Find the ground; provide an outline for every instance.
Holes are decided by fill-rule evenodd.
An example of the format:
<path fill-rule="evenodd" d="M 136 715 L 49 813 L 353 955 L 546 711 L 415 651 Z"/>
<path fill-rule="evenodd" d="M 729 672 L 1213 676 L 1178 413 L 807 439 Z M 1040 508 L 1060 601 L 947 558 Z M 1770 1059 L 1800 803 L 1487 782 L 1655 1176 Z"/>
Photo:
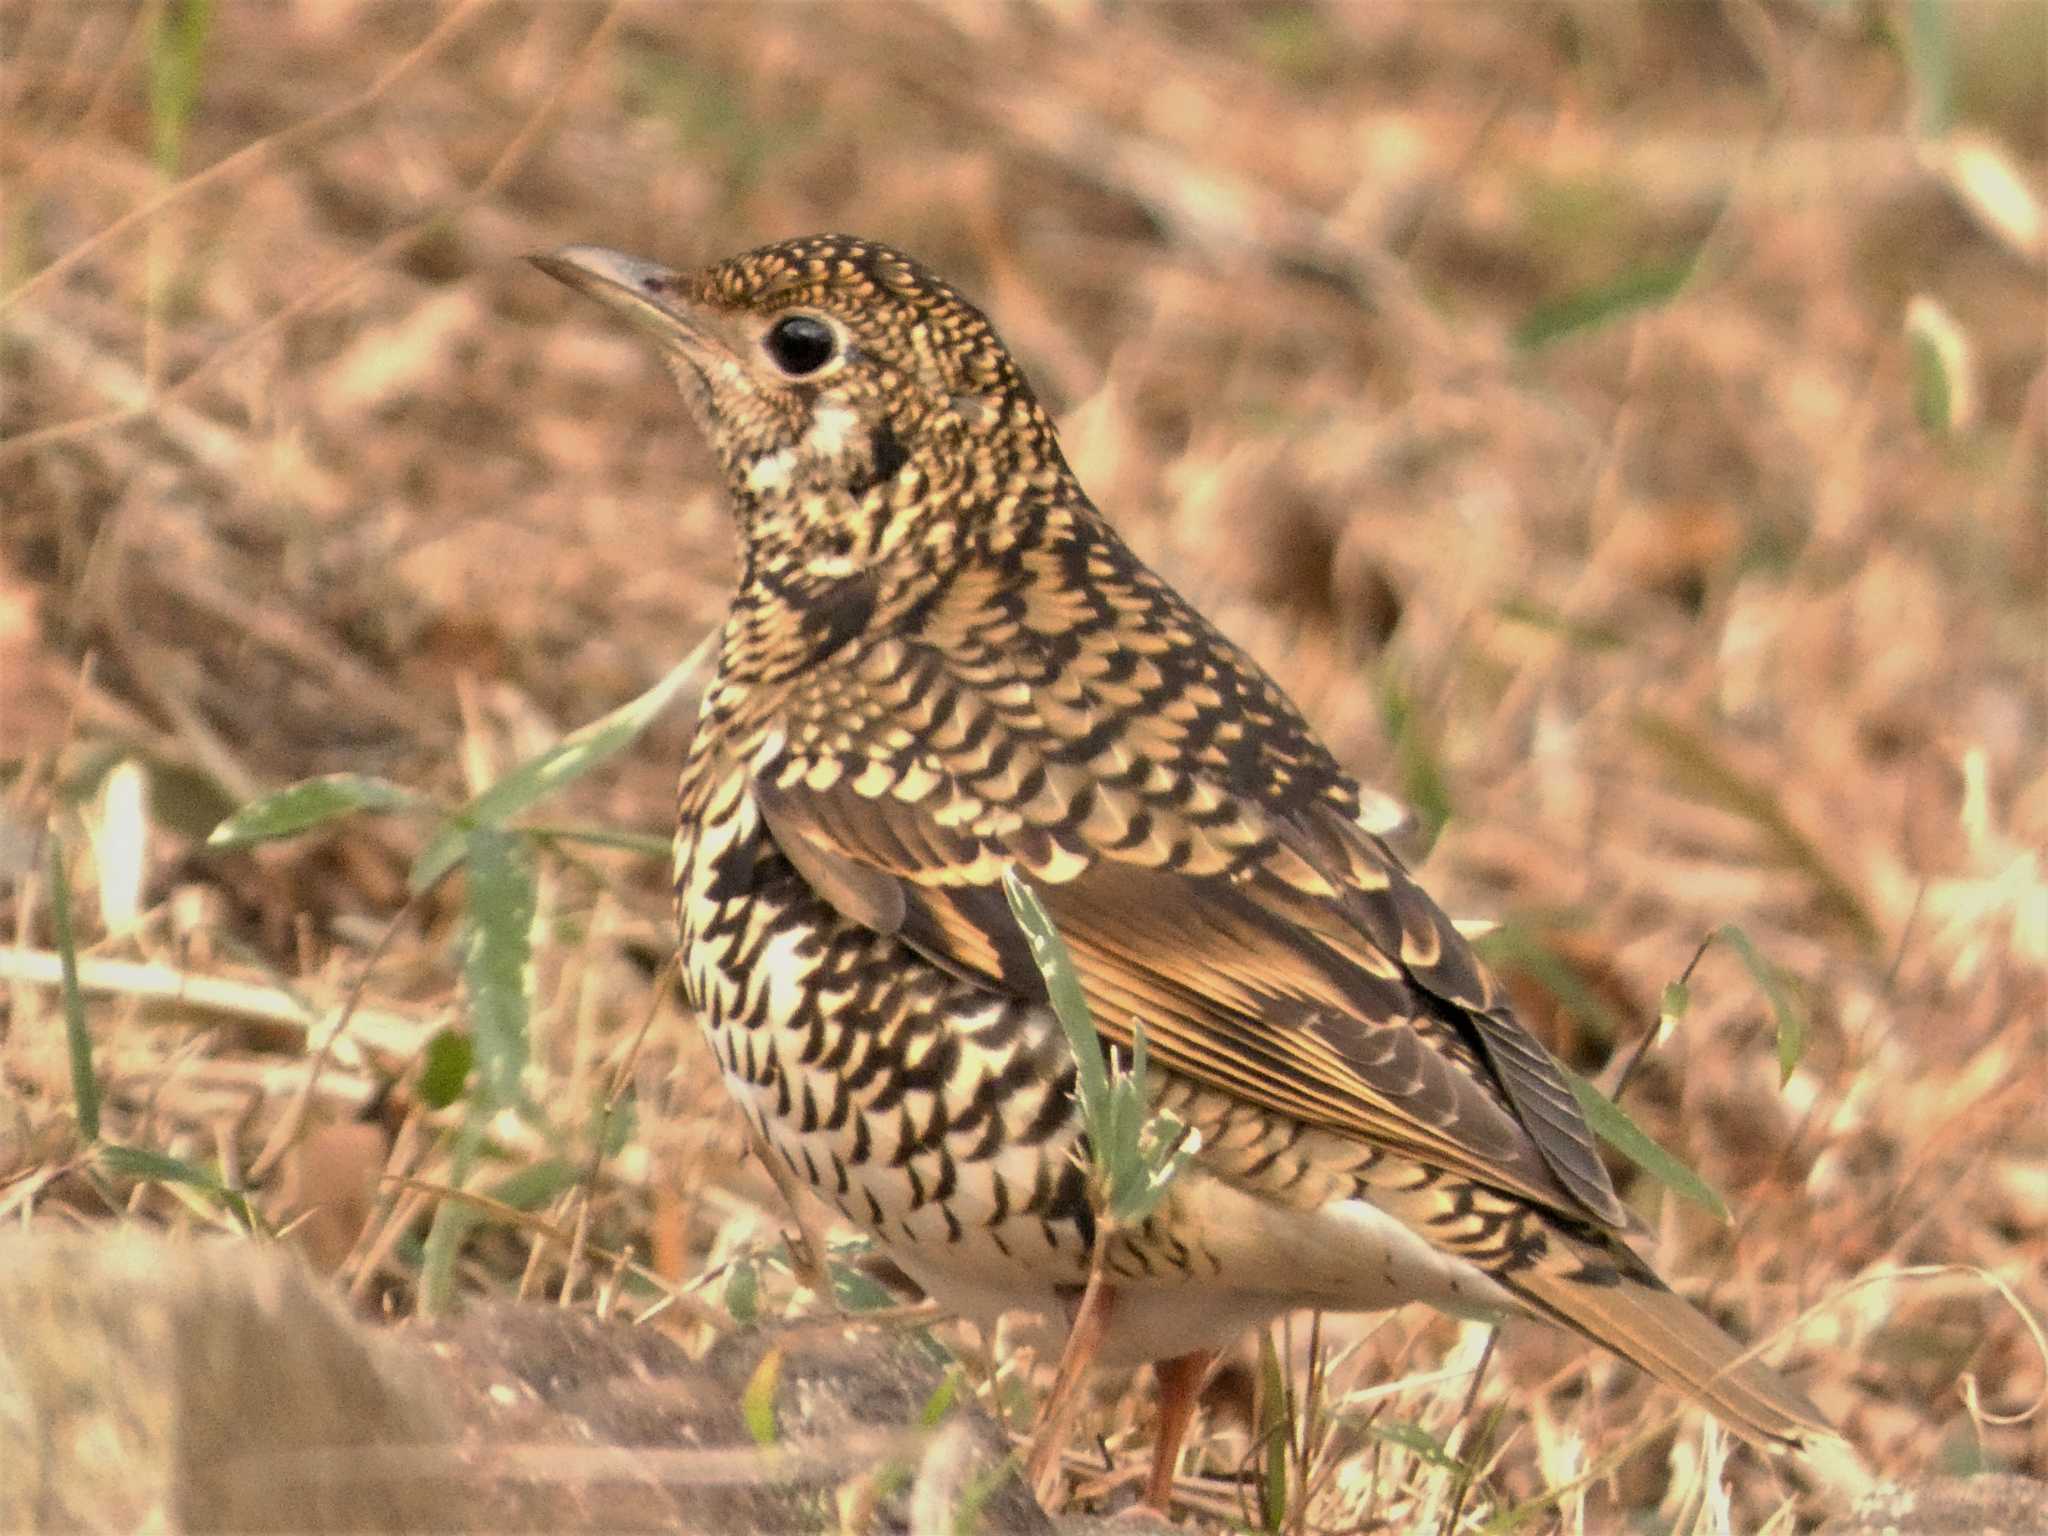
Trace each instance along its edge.
<path fill-rule="evenodd" d="M 580 240 L 689 265 L 788 234 L 845 228 L 911 249 L 984 304 L 1050 406 L 1083 484 L 1143 554 L 1276 672 L 1347 764 L 1425 813 L 1419 872 L 1456 914 L 1503 923 L 1486 942 L 1546 1042 L 1609 1092 L 1659 1021 L 1622 1105 L 1724 1198 L 1731 1223 L 1632 1176 L 1657 1267 L 1787 1364 L 1877 1472 L 2048 1471 L 2039 1319 L 2048 1303 L 2048 654 L 2048 12 L 2031 0 L 1165 5 L 816 5 L 0 3 L 0 987 L 0 1221 L 240 1225 L 210 1179 L 248 1190 L 259 1225 L 321 1206 L 293 1235 L 362 1300 L 409 1311 L 422 1296 L 431 1187 L 460 1182 L 540 1214 L 487 1216 L 460 1249 L 452 1290 L 559 1290 L 571 1230 L 579 1261 L 623 1249 L 709 1303 L 688 1316 L 805 1304 L 772 1261 L 786 1224 L 673 998 L 649 1017 L 669 939 L 662 859 L 646 850 L 553 842 L 539 852 L 532 957 L 510 957 L 531 1110 L 481 1122 L 419 1082 L 428 1041 L 500 993 L 461 941 L 476 874 L 407 897 L 428 821 L 364 815 L 239 852 L 205 843 L 228 811 L 312 774 L 368 774 L 450 805 L 661 679 L 719 621 L 735 562 L 714 470 L 652 355 L 518 258 Z M 1702 1480 L 1727 1484 L 1736 1529 L 1816 1518 L 1821 1494 L 1713 1441 L 1670 1395 L 1564 1339 L 1512 1329 L 1473 1387 L 1480 1336 L 1414 1311 L 1324 1330 L 1341 1348 L 1295 1417 L 1291 1528 L 1475 1530 L 1519 1510 L 1523 1529 L 1713 1529 Z M 661 836 L 690 711 L 680 706 L 520 821 Z M 57 994 L 49 832 L 67 867 L 105 1142 L 165 1155 L 197 1185 L 91 1147 Z M 1221 1403 L 1185 1516 L 1222 1521 L 1249 1441 Z M 1143 1452 L 1149 1412 L 1136 1394 L 1102 1403 L 1095 1425 L 1120 1463 Z M 1005 1350 L 991 1393 L 1028 1413 L 1026 1355 Z M 1277 1373 L 1306 1388 L 1307 1318 L 1273 1352 Z M 318 1024 L 361 982 L 359 1005 L 330 1051 Z M 597 1285 L 655 1294 L 601 1261 Z M 614 1089 L 631 1118 L 599 1133 Z"/>

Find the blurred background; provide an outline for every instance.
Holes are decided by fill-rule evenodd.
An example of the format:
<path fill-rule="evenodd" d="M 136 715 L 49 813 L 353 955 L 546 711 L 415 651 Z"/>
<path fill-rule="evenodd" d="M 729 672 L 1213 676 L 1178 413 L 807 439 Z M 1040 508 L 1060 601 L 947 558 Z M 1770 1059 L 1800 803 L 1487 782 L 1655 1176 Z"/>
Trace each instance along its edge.
<path fill-rule="evenodd" d="M 773 1259 L 784 1219 L 673 1000 L 640 1035 L 669 942 L 662 839 L 688 706 L 520 820 L 612 835 L 526 849 L 537 912 L 520 995 L 532 1113 L 467 1164 L 452 1149 L 461 1096 L 417 1088 L 459 1006 L 465 881 L 409 887 L 432 817 L 353 817 L 244 852 L 205 845 L 229 811 L 310 775 L 356 773 L 456 806 L 565 733 L 649 689 L 720 621 L 735 566 L 715 471 L 651 352 L 518 259 L 575 240 L 689 266 L 794 233 L 845 229 L 906 247 L 982 303 L 1056 416 L 1081 481 L 1141 553 L 1278 674 L 1350 767 L 1418 809 L 1422 876 L 1456 914 L 1500 922 L 1485 944 L 1547 1044 L 1610 1092 L 1646 1041 L 1623 1106 L 1727 1201 L 1732 1225 L 1633 1176 L 1656 1264 L 1732 1326 L 1773 1346 L 1880 1472 L 2048 1470 L 2043 1361 L 2021 1315 L 2048 1305 L 2048 509 L 2048 9 L 2036 0 L 1448 0 L 1401 4 L 870 3 L 829 5 L 0 0 L 0 926 L 0 1219 L 106 1216 L 77 1175 L 77 1085 L 56 998 L 47 827 L 65 848 L 106 1129 L 240 1187 L 271 1220 L 321 1203 L 299 1238 L 358 1293 L 410 1306 L 429 1210 L 376 1180 L 398 1137 L 418 1178 L 483 1184 L 574 1162 L 614 1084 L 633 1113 L 603 1132 L 603 1178 L 532 1182 L 523 1203 L 584 1202 L 596 1231 L 716 1298 L 738 1273 L 790 1289 Z M 1474 1413 L 1506 1407 L 1455 1530 L 1561 1488 L 1671 1402 L 1621 1368 L 1532 1328 L 1492 1361 Z M 1466 1374 L 1332 1416 L 1302 1530 L 1395 1518 L 1473 1438 Z M 1470 1357 L 1466 1332 L 1410 1312 L 1348 1335 L 1333 1398 Z M 1653 1511 L 1703 1454 L 1695 1416 L 1536 1519 Z M 562 1257 L 508 1222 L 472 1234 L 455 1273 L 471 1288 L 559 1274 Z M 127 1171 L 125 1204 L 165 1225 L 238 1224 L 231 1201 Z M 1758 1520 L 1800 1496 L 1748 1461 L 1734 1496 Z M 1100 1425 L 1141 1446 L 1146 1412 L 1111 1388 Z M 316 1024 L 361 982 L 356 1018 L 329 1051 Z M 281 1122 L 339 1127 L 283 1156 Z"/>

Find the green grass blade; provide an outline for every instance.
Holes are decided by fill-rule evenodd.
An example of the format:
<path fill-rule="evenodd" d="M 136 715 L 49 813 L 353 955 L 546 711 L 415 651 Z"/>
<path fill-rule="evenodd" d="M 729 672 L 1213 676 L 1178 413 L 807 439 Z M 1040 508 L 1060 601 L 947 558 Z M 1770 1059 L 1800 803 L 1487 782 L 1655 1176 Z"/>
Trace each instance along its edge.
<path fill-rule="evenodd" d="M 1288 1494 L 1287 1456 L 1292 1426 L 1285 1378 L 1269 1328 L 1259 1333 L 1261 1379 L 1259 1441 L 1264 1446 L 1260 1501 L 1261 1529 L 1276 1536 L 1285 1529 L 1289 1503 Z"/>
<path fill-rule="evenodd" d="M 1732 1221 L 1728 1209 L 1718 1193 L 1687 1165 L 1644 1133 L 1618 1105 L 1585 1079 L 1560 1066 L 1590 1127 L 1646 1173 L 1725 1223 Z"/>
<path fill-rule="evenodd" d="M 117 1144 L 104 1144 L 98 1149 L 97 1160 L 102 1168 L 115 1176 L 177 1184 L 198 1190 L 227 1207 L 247 1228 L 254 1230 L 258 1224 L 242 1193 L 228 1187 L 216 1173 L 201 1165 L 147 1148 Z"/>
<path fill-rule="evenodd" d="M 55 944 L 59 957 L 62 1004 L 70 1066 L 70 1075 L 81 1135 L 89 1142 L 98 1141 L 101 1131 L 101 1095 L 79 982 L 71 903 L 71 891 L 60 838 L 53 826 L 48 835 L 47 863 Z"/>
<path fill-rule="evenodd" d="M 749 1259 L 742 1258 L 734 1261 L 728 1269 L 722 1297 L 724 1306 L 736 1324 L 742 1327 L 752 1326 L 759 1319 L 759 1298 L 760 1288 L 758 1267 Z"/>
<path fill-rule="evenodd" d="M 511 1209 L 529 1211 L 541 1209 L 575 1186 L 583 1177 L 583 1170 L 579 1163 L 561 1158 L 548 1158 L 517 1168 L 485 1190 L 488 1198 Z"/>
<path fill-rule="evenodd" d="M 956 1368 L 946 1372 L 919 1412 L 918 1421 L 920 1428 L 935 1429 L 952 1410 L 957 1397 L 961 1381 L 960 1371 Z"/>
<path fill-rule="evenodd" d="M 1465 1464 L 1436 1436 L 1418 1425 L 1404 1422 L 1376 1421 L 1366 1427 L 1366 1433 L 1372 1437 L 1405 1450 L 1427 1464 L 1448 1470 L 1462 1470 Z"/>
<path fill-rule="evenodd" d="M 599 827 L 537 825 L 522 823 L 520 830 L 531 838 L 546 843 L 578 843 L 624 851 L 650 858 L 666 859 L 672 854 L 673 836 L 631 832 Z"/>
<path fill-rule="evenodd" d="M 484 1114 L 517 1102 L 528 1057 L 528 1029 L 531 987 L 531 931 L 537 898 L 525 848 L 515 835 L 481 826 L 468 835 L 469 878 L 462 957 Z"/>
<path fill-rule="evenodd" d="M 567 786 L 633 743 L 698 676 L 715 640 L 708 636 L 649 690 L 564 737 L 560 742 L 524 761 L 466 803 L 418 857 L 409 875 L 409 884 L 416 893 L 432 886 L 465 855 L 467 833 L 475 827 L 498 827 L 540 799 Z"/>
<path fill-rule="evenodd" d="M 423 1246 L 419 1304 L 420 1315 L 429 1318 L 446 1316 L 453 1297 L 456 1260 L 469 1233 L 482 1222 L 482 1213 L 474 1206 L 460 1198 L 442 1198 L 437 1206 Z M 478 1135 L 466 1130 L 459 1137 L 452 1178 L 458 1186 L 467 1177 Z"/>
<path fill-rule="evenodd" d="M 1734 923 L 1727 923 L 1716 934 L 1733 947 L 1770 1003 L 1776 1026 L 1776 1044 L 1782 1084 L 1790 1078 L 1803 1056 L 1807 1039 L 1807 1025 L 1804 1012 L 1786 985 L 1783 973 L 1760 953 L 1744 931 Z"/>
<path fill-rule="evenodd" d="M 1382 668 L 1376 699 L 1382 724 L 1396 759 L 1400 796 L 1414 812 L 1419 824 L 1418 839 L 1421 850 L 1431 848 L 1454 812 L 1448 777 L 1426 732 L 1416 702 L 1405 684 L 1391 667 Z"/>
<path fill-rule="evenodd" d="M 1695 270 L 1694 258 L 1675 262 L 1638 264 L 1607 281 L 1535 307 L 1514 330 L 1511 344 L 1520 352 L 1536 351 L 1578 331 L 1595 328 L 1631 313 L 1667 302 L 1681 291 Z"/>
<path fill-rule="evenodd" d="M 1903 50 L 1915 97 L 1915 130 L 1923 140 L 1940 139 L 1954 123 L 1954 52 L 1949 0 L 1908 0 Z"/>
<path fill-rule="evenodd" d="M 163 0 L 150 41 L 150 111 L 152 122 L 153 157 L 160 172 L 167 178 L 177 176 L 182 161 L 185 133 L 196 108 L 203 74 L 202 61 L 213 18 L 213 0 Z"/>
<path fill-rule="evenodd" d="M 432 809 L 431 805 L 400 786 L 378 777 L 341 773 L 304 780 L 240 808 L 216 825 L 206 839 L 209 847 L 238 848 L 297 835 L 336 818 L 360 812 L 421 811 Z"/>
<path fill-rule="evenodd" d="M 768 1447 L 776 1445 L 779 1435 L 775 1403 L 782 1367 L 782 1348 L 778 1343 L 765 1352 L 746 1384 L 741 1399 L 742 1416 L 750 1435 L 759 1446 Z"/>
<path fill-rule="evenodd" d="M 443 1028 L 428 1041 L 419 1081 L 419 1093 L 422 1101 L 433 1109 L 444 1109 L 455 1103 L 460 1096 L 474 1064 L 474 1047 L 470 1036 L 459 1028 Z"/>
<path fill-rule="evenodd" d="M 1005 871 L 1002 884 L 1011 909 L 1029 944 L 1034 960 L 1046 982 L 1052 1007 L 1064 1030 L 1077 1061 L 1080 1097 L 1092 1133 L 1099 1125 L 1106 1134 L 1112 1114 L 1109 1082 L 1100 1040 L 1070 956 L 1051 919 L 1028 882 L 1013 866 Z"/>

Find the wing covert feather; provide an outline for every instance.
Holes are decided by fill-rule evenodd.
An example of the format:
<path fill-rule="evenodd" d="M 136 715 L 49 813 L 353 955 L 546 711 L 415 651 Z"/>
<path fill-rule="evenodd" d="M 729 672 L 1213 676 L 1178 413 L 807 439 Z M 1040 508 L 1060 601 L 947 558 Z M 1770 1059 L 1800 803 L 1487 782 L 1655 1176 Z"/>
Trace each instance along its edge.
<path fill-rule="evenodd" d="M 901 774 L 848 758 L 821 772 L 816 737 L 806 751 L 788 745 L 756 767 L 751 787 L 772 835 L 811 885 L 849 919 L 900 937 L 946 969 L 1017 995 L 1043 996 L 1043 985 L 999 887 L 1002 868 L 1014 861 L 1033 881 L 1066 942 L 1104 1035 L 1125 1045 L 1141 1021 L 1150 1051 L 1165 1067 L 1297 1118 L 1396 1149 L 1581 1218 L 1627 1224 L 1557 1068 L 1490 992 L 1462 938 L 1370 833 L 1331 822 L 1297 829 L 1212 793 L 1220 807 L 1265 832 L 1235 868 L 1221 869 L 1209 848 L 1203 873 L 1172 867 L 1186 843 L 1128 838 L 1141 864 L 1078 840 L 1073 825 L 971 815 L 975 790 L 930 759 Z"/>

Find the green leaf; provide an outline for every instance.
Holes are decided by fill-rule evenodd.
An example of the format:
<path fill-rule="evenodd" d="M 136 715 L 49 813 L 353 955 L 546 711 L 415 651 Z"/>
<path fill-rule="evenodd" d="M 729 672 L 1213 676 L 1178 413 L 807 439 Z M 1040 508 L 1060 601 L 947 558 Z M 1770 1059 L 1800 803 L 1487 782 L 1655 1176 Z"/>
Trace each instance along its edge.
<path fill-rule="evenodd" d="M 1948 0 L 1908 0 L 1906 33 L 1903 42 L 1906 66 L 1916 96 L 1915 129 L 1923 140 L 1936 140 L 1946 134 L 1954 121 L 1954 90 L 1953 42 Z"/>
<path fill-rule="evenodd" d="M 1403 1448 L 1428 1464 L 1448 1469 L 1462 1469 L 1463 1464 L 1438 1438 L 1419 1426 L 1400 1422 L 1376 1421 L 1365 1427 L 1372 1437 Z"/>
<path fill-rule="evenodd" d="M 216 1175 L 197 1164 L 146 1148 L 109 1143 L 98 1150 L 99 1163 L 110 1172 L 120 1176 L 181 1184 L 215 1194 L 225 1193 L 225 1188 Z"/>
<path fill-rule="evenodd" d="M 1157 1204 L 1167 1185 L 1201 1145 L 1198 1134 L 1169 1113 L 1150 1114 L 1146 1082 L 1147 1060 L 1142 1025 L 1134 1029 L 1130 1069 L 1112 1074 L 1068 951 L 1028 881 L 1012 866 L 1004 871 L 1004 892 L 1032 951 L 1077 1064 L 1079 1097 L 1096 1173 L 1093 1195 L 1100 1213 L 1122 1224 L 1142 1220 Z"/>
<path fill-rule="evenodd" d="M 1264 1448 L 1264 1464 L 1260 1495 L 1262 1528 L 1276 1535 L 1285 1529 L 1288 1506 L 1287 1456 L 1291 1430 L 1287 1386 L 1269 1328 L 1259 1332 L 1261 1382 L 1259 1439 Z"/>
<path fill-rule="evenodd" d="M 531 938 L 536 899 L 526 851 L 513 834 L 480 826 L 468 833 L 469 873 L 462 955 L 474 1047 L 480 1064 L 481 1110 L 486 1114 L 517 1102 L 528 1056 Z"/>
<path fill-rule="evenodd" d="M 1689 985 L 1682 981 L 1675 980 L 1666 984 L 1661 995 L 1659 1016 L 1660 1024 L 1667 1022 L 1674 1023 L 1682 1019 L 1689 1008 Z"/>
<path fill-rule="evenodd" d="M 1129 1135 L 1134 1152 L 1129 1165 L 1112 1184 L 1111 1213 L 1122 1223 L 1136 1223 L 1151 1213 L 1172 1181 L 1201 1147 L 1201 1135 L 1168 1109 L 1146 1114 L 1142 1078 L 1135 1073 L 1129 1078 L 1131 1107 Z"/>
<path fill-rule="evenodd" d="M 708 636 L 649 690 L 564 737 L 562 741 L 523 762 L 466 803 L 418 857 L 408 877 L 411 888 L 419 892 L 432 886 L 465 855 L 470 829 L 498 827 L 546 795 L 562 789 L 630 745 L 696 678 L 713 643 Z"/>
<path fill-rule="evenodd" d="M 1635 311 L 1667 302 L 1683 289 L 1696 267 L 1695 256 L 1680 261 L 1634 265 L 1605 283 L 1589 287 L 1541 305 L 1530 311 L 1512 335 L 1512 346 L 1523 352 L 1539 350 L 1573 333 L 1599 326 Z"/>
<path fill-rule="evenodd" d="M 605 828 L 522 824 L 521 830 L 530 837 L 546 842 L 568 842 L 617 849 L 652 858 L 667 859 L 673 850 L 673 836 L 629 832 Z"/>
<path fill-rule="evenodd" d="M 474 1063 L 474 1045 L 467 1032 L 449 1026 L 437 1032 L 428 1042 L 419 1081 L 420 1098 L 431 1108 L 444 1109 L 459 1098 Z"/>
<path fill-rule="evenodd" d="M 354 813 L 425 810 L 432 807 L 406 789 L 380 778 L 353 774 L 335 774 L 305 780 L 242 807 L 215 826 L 207 839 L 209 846 L 230 849 L 293 836 L 333 819 Z"/>
<path fill-rule="evenodd" d="M 523 1211 L 540 1210 L 578 1183 L 583 1176 L 578 1164 L 559 1158 L 547 1158 L 517 1169 L 486 1189 L 488 1197 L 506 1206 Z"/>
<path fill-rule="evenodd" d="M 420 1315 L 430 1318 L 446 1316 L 453 1298 L 456 1261 L 469 1233 L 482 1223 L 485 1213 L 464 1199 L 444 1198 L 439 1201 L 423 1245 L 420 1290 Z M 467 1177 L 473 1152 L 464 1156 L 459 1143 L 454 1182 L 458 1186 Z M 467 1139 L 473 1147 L 476 1134 L 468 1132 Z"/>
<path fill-rule="evenodd" d="M 1923 334 L 1909 334 L 1909 362 L 1911 382 L 1911 396 L 1915 417 L 1923 428 L 1934 435 L 1945 436 L 1953 432 L 1953 393 L 1944 357 L 1933 339 Z"/>
<path fill-rule="evenodd" d="M 213 16 L 213 0 L 165 0 L 158 11 L 150 45 L 150 105 L 153 133 L 153 150 L 156 166 L 167 178 L 176 176 L 180 167 L 185 131 L 196 107 L 202 73 L 202 59 Z"/>
<path fill-rule="evenodd" d="M 102 1144 L 96 1156 L 102 1168 L 118 1176 L 176 1184 L 196 1189 L 227 1206 L 246 1227 L 256 1228 L 256 1219 L 241 1192 L 227 1187 L 217 1173 L 200 1165 L 146 1148 L 119 1144 Z"/>
<path fill-rule="evenodd" d="M 766 1447 L 775 1445 L 779 1435 L 775 1402 L 782 1364 L 781 1345 L 773 1345 L 765 1352 L 749 1379 L 741 1399 L 742 1416 L 750 1434 L 757 1444 Z"/>
<path fill-rule="evenodd" d="M 919 1412 L 919 1424 L 921 1428 L 930 1429 L 937 1427 L 952 1409 L 957 1395 L 961 1376 L 957 1369 L 947 1371 Z"/>
<path fill-rule="evenodd" d="M 1381 669 L 1377 698 L 1382 725 L 1396 758 L 1400 796 L 1412 808 L 1419 822 L 1418 840 L 1421 851 L 1430 848 L 1454 813 L 1447 775 L 1423 726 L 1420 711 L 1402 679 L 1390 665 Z"/>
<path fill-rule="evenodd" d="M 1726 923 L 1716 933 L 1733 947 L 1770 1003 L 1775 1018 L 1777 1051 L 1782 1083 L 1787 1082 L 1803 1057 L 1807 1038 L 1807 1028 L 1804 1012 L 1790 993 L 1782 973 L 1757 950 L 1743 929 L 1733 923 Z"/>
<path fill-rule="evenodd" d="M 828 1261 L 827 1268 L 835 1296 L 842 1308 L 852 1312 L 879 1310 L 896 1305 L 896 1298 L 876 1279 L 852 1265 L 842 1262 Z"/>
<path fill-rule="evenodd" d="M 62 1002 L 72 1085 L 81 1136 L 90 1143 L 99 1139 L 101 1130 L 101 1097 L 79 981 L 71 905 L 71 891 L 60 837 L 53 826 L 48 833 L 47 865 L 55 943 L 59 957 Z"/>
<path fill-rule="evenodd" d="M 742 1258 L 734 1261 L 728 1270 L 723 1293 L 723 1303 L 735 1322 L 741 1326 L 750 1326 L 757 1320 L 759 1313 L 759 1277 L 757 1268 L 751 1260 Z"/>
<path fill-rule="evenodd" d="M 1560 1066 L 1590 1127 L 1641 1169 L 1726 1224 L 1732 1221 L 1726 1206 L 1718 1194 L 1701 1177 L 1636 1126 L 1626 1113 L 1600 1090 L 1569 1069 Z"/>
<path fill-rule="evenodd" d="M 601 1085 L 594 1090 L 593 1117 L 596 1123 L 596 1144 L 602 1158 L 617 1158 L 633 1140 L 637 1124 L 637 1100 L 630 1086 L 615 1103 L 609 1103 Z"/>
<path fill-rule="evenodd" d="M 1004 871 L 1003 886 L 1013 914 L 1025 934 L 1034 960 L 1047 984 L 1050 1001 L 1076 1058 L 1084 1117 L 1092 1127 L 1107 1128 L 1112 1115 L 1104 1053 L 1071 958 L 1049 915 L 1024 877 L 1012 866 Z"/>
<path fill-rule="evenodd" d="M 1602 621 L 1572 618 L 1553 606 L 1519 594 L 1502 600 L 1495 609 L 1501 619 L 1553 633 L 1575 648 L 1600 652 L 1624 649 L 1628 643 L 1628 635 L 1617 626 Z"/>
<path fill-rule="evenodd" d="M 1975 420 L 1977 397 L 1975 351 L 1967 334 L 1944 306 L 1928 294 L 1917 294 L 1907 304 L 1904 329 L 1908 344 L 1910 394 L 1916 419 L 1931 436 L 1950 439 L 1964 430 Z"/>

